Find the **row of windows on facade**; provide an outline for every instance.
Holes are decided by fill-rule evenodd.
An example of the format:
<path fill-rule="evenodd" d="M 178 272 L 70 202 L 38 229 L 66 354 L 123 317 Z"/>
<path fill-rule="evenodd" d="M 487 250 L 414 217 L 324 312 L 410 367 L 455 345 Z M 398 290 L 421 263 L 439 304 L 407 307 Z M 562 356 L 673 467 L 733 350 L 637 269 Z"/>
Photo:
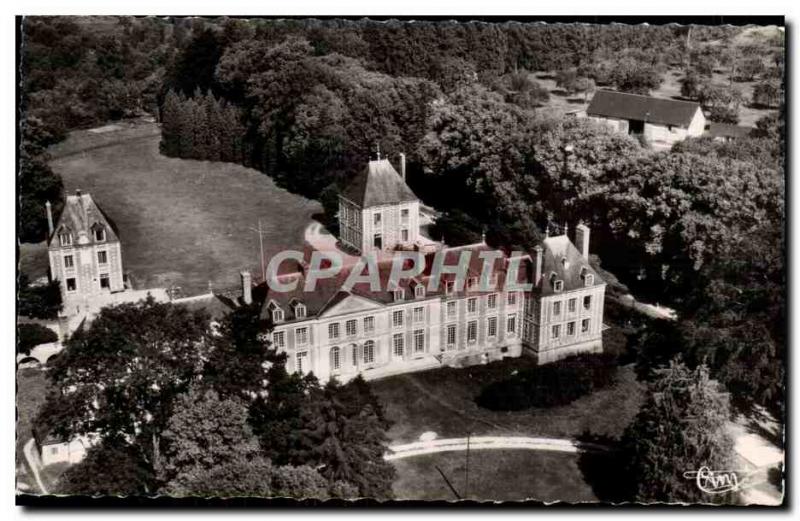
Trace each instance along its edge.
<path fill-rule="evenodd" d="M 563 301 L 554 301 L 552 304 L 553 316 L 560 316 L 562 312 L 562 305 Z M 577 308 L 577 298 L 572 298 L 567 300 L 567 305 L 568 313 L 572 313 L 576 312 Z M 591 308 L 592 299 L 591 295 L 583 296 L 583 306 L 584 310 L 590 310 Z"/>
<path fill-rule="evenodd" d="M 469 344 L 477 342 L 478 320 L 467 321 L 466 339 Z M 308 344 L 308 327 L 295 328 L 295 345 L 304 346 Z M 488 338 L 496 338 L 498 331 L 498 317 L 494 316 L 486 319 L 487 324 L 486 329 Z M 447 324 L 446 329 L 446 346 L 456 346 L 456 340 L 457 324 Z M 517 334 L 517 318 L 515 313 L 506 317 L 506 334 L 511 337 Z M 284 331 L 273 332 L 272 338 L 276 348 L 283 349 L 286 345 Z M 418 329 L 414 331 L 415 345 L 420 351 L 424 351 L 424 329 Z M 335 340 L 339 338 L 338 323 L 329 325 L 329 338 Z M 374 332 L 374 317 L 364 317 L 365 332 Z M 346 326 L 349 336 L 355 336 L 356 320 L 348 320 Z M 405 333 L 395 333 L 393 336 L 395 347 L 399 345 L 402 349 L 402 339 Z M 395 355 L 402 356 L 402 350 L 395 349 Z M 330 336 L 335 328 L 335 336 Z M 348 332 L 351 327 L 353 333 Z"/>
<path fill-rule="evenodd" d="M 557 339 L 561 337 L 561 324 L 557 324 L 552 326 L 551 331 L 551 339 Z M 571 321 L 566 324 L 566 336 L 574 336 L 575 334 L 576 321 Z M 590 331 L 590 319 L 582 319 L 581 322 L 581 333 L 586 333 Z"/>
<path fill-rule="evenodd" d="M 413 323 L 420 323 L 425 321 L 425 308 L 421 306 L 414 308 L 411 312 Z M 404 310 L 396 310 L 392 312 L 392 323 L 393 327 L 402 327 L 404 324 L 404 318 L 405 314 Z M 349 338 L 358 335 L 356 319 L 351 319 L 345 322 L 345 333 Z M 328 336 L 329 340 L 335 340 L 340 338 L 340 323 L 332 323 L 328 325 Z M 446 303 L 446 319 L 454 319 L 457 315 L 457 301 L 450 301 Z M 472 297 L 466 300 L 467 313 L 472 314 L 477 313 L 477 309 L 478 297 Z M 370 316 L 363 319 L 363 332 L 366 334 L 374 331 L 374 317 Z M 497 309 L 497 294 L 491 294 L 486 296 L 486 308 L 489 310 Z M 517 296 L 516 292 L 511 292 L 507 294 L 507 302 L 509 307 L 515 307 L 517 302 Z M 280 320 L 284 319 L 283 318 L 281 309 L 273 309 L 273 320 L 275 320 L 275 312 L 281 312 Z M 305 314 L 303 308 L 303 317 Z"/>
<path fill-rule="evenodd" d="M 94 238 L 96 242 L 105 242 L 107 237 L 106 232 L 102 225 L 97 224 L 92 227 L 92 231 Z M 73 244 L 73 236 L 71 232 L 66 230 L 62 230 L 59 234 L 59 241 L 61 246 L 69 246 Z"/>
<path fill-rule="evenodd" d="M 99 279 L 100 289 L 110 289 L 110 274 L 99 274 Z M 65 279 L 66 287 L 67 292 L 73 292 L 77 291 L 77 279 L 74 277 L 69 277 Z"/>
<path fill-rule="evenodd" d="M 360 211 L 354 211 L 347 206 L 343 206 L 343 221 L 349 225 L 355 225 L 359 224 L 358 219 L 360 216 Z M 383 217 L 381 212 L 375 212 L 373 215 L 373 226 L 375 227 L 382 226 L 383 222 Z M 401 209 L 400 220 L 402 224 L 408 224 L 410 215 L 409 209 Z"/>
<path fill-rule="evenodd" d="M 368 340 L 360 347 L 354 343 L 351 347 L 351 360 L 353 367 L 357 367 L 361 364 L 368 365 L 376 362 L 375 354 L 376 344 L 374 340 Z M 332 372 L 336 373 L 342 370 L 343 353 L 341 346 L 333 346 L 330 351 L 330 367 Z M 403 358 L 405 354 L 405 337 L 403 333 L 397 333 L 392 336 L 392 355 L 396 358 Z M 425 352 L 425 332 L 422 328 L 413 332 L 413 354 L 420 354 Z M 453 350 L 456 345 L 457 328 L 455 324 L 449 324 L 446 331 L 446 342 L 447 350 Z M 304 373 L 307 368 L 308 351 L 298 351 L 296 355 L 296 370 Z M 477 343 L 477 321 L 470 321 L 467 325 L 467 343 Z M 497 336 L 497 317 L 490 317 L 487 321 L 487 333 L 490 338 Z M 510 315 L 507 320 L 507 334 L 513 337 L 516 333 L 516 315 Z M 283 343 L 283 332 L 280 332 L 280 342 Z M 277 335 L 274 339 L 278 343 Z"/>
<path fill-rule="evenodd" d="M 108 258 L 107 253 L 104 249 L 103 251 L 97 251 L 97 256 L 98 264 L 103 265 L 108 264 Z M 70 269 L 74 268 L 74 255 L 66 255 L 63 257 L 65 269 Z"/>

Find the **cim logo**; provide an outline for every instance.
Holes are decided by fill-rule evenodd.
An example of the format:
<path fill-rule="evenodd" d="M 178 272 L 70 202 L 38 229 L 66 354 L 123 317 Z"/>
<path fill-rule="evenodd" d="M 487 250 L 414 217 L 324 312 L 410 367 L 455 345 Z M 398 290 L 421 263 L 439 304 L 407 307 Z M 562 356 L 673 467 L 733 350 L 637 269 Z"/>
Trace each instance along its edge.
<path fill-rule="evenodd" d="M 700 490 L 709 494 L 720 494 L 740 490 L 740 482 L 736 471 L 731 471 L 727 470 L 721 471 L 716 471 L 712 470 L 707 467 L 702 467 L 696 471 L 688 471 L 684 472 L 683 476 L 688 479 L 694 479 L 697 486 Z"/>

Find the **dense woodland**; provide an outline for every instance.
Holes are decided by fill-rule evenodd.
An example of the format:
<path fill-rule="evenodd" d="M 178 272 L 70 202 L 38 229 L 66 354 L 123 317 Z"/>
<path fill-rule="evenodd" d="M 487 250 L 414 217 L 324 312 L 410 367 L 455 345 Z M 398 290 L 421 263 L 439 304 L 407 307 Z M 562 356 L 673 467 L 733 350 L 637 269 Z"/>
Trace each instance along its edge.
<path fill-rule="evenodd" d="M 654 382 L 662 370 L 693 371 L 703 364 L 730 392 L 735 406 L 763 405 L 780 417 L 783 411 L 786 342 L 784 48 L 781 40 L 736 44 L 737 27 L 378 22 L 370 21 L 290 21 L 219 19 L 110 19 L 96 26 L 79 19 L 27 18 L 24 31 L 20 177 L 20 239 L 35 242 L 44 239 L 43 201 L 59 202 L 62 183 L 47 167 L 45 146 L 62 138 L 66 131 L 149 111 L 162 123 L 161 153 L 175 157 L 237 162 L 261 170 L 286 188 L 320 200 L 332 225 L 338 189 L 379 149 L 388 158 L 407 153 L 410 185 L 423 201 L 443 212 L 435 231 L 452 243 L 474 241 L 484 229 L 490 242 L 500 247 L 531 249 L 548 228 L 591 224 L 594 259 L 636 293 L 675 306 L 680 320 L 643 329 L 630 343 L 639 356 L 642 378 Z M 279 490 L 297 474 L 310 475 L 323 462 L 321 476 L 298 481 L 319 484 L 321 497 L 355 488 L 363 495 L 386 495 L 390 468 L 353 468 L 349 453 L 321 442 L 342 423 L 336 418 L 356 418 L 378 434 L 384 426 L 380 408 L 361 384 L 323 387 L 278 372 L 267 380 L 290 395 L 278 406 L 258 396 L 262 389 L 225 389 L 226 383 L 248 381 L 226 373 L 232 364 L 213 364 L 213 357 L 199 388 L 188 372 L 167 403 L 148 395 L 150 419 L 108 418 L 126 436 L 101 449 L 130 455 L 131 475 L 147 474 L 145 489 L 203 493 L 196 487 L 217 479 L 234 487 L 232 475 L 263 475 L 262 490 Z M 585 97 L 598 86 L 645 94 L 658 86 L 669 69 L 683 72 L 681 96 L 700 101 L 712 121 L 736 122 L 742 104 L 774 108 L 747 137 L 730 144 L 694 138 L 661 153 L 644 143 L 577 119 L 555 120 L 539 113 L 549 95 L 530 72 L 550 71 L 565 90 Z M 203 468 L 183 469 L 178 448 L 193 446 L 179 426 L 193 417 L 223 416 L 240 441 L 246 465 L 216 459 Z M 239 339 L 225 347 L 246 366 L 250 344 Z M 743 99 L 738 83 L 757 80 L 752 99 Z M 148 448 L 130 454 L 130 437 L 150 439 Z M 70 377 L 66 365 L 54 373 L 64 387 Z M 74 345 L 91 346 L 92 327 L 85 338 L 73 338 Z M 331 420 L 324 426 L 303 423 L 317 417 Z M 104 460 L 97 449 L 83 466 Z M 679 354 L 690 369 L 669 364 Z M 63 363 L 80 363 L 78 348 Z M 356 476 L 373 476 L 367 484 Z M 350 426 L 340 436 L 353 436 Z"/>

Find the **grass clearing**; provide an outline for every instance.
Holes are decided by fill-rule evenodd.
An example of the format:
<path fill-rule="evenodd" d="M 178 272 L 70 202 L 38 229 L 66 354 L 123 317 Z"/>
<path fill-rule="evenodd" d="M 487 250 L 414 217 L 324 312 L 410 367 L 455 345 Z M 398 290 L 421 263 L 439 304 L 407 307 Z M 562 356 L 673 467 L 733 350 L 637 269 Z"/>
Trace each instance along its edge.
<path fill-rule="evenodd" d="M 549 502 L 556 501 L 572 502 L 597 501 L 592 489 L 585 481 L 576 455 L 570 454 L 540 451 L 508 450 L 478 450 L 469 452 L 469 486 L 466 477 L 466 452 L 452 452 L 426 455 L 393 461 L 398 472 L 393 488 L 396 499 L 435 500 L 457 500 L 438 469 L 441 470 L 462 498 L 475 500 L 516 501 L 530 499 Z"/>
<path fill-rule="evenodd" d="M 16 460 L 18 464 L 24 461 L 23 446 L 32 438 L 32 422 L 43 404 L 50 389 L 50 384 L 46 377 L 46 372 L 36 368 L 25 368 L 17 371 L 16 378 L 17 389 L 16 398 L 17 419 L 16 428 Z"/>
<path fill-rule="evenodd" d="M 567 405 L 545 409 L 535 408 L 519 411 L 492 411 L 479 407 L 475 402 L 475 398 L 487 383 L 509 377 L 516 370 L 534 364 L 530 358 L 522 357 L 479 366 L 458 369 L 444 368 L 395 376 L 372 382 L 373 389 L 386 407 L 386 414 L 393 424 L 387 434 L 391 444 L 414 442 L 423 432 L 434 431 L 440 438 L 465 437 L 469 431 L 474 435 L 506 435 L 543 436 L 561 438 L 576 438 L 587 433 L 614 438 L 618 438 L 636 414 L 643 399 L 643 385 L 636 380 L 633 365 L 618 368 L 615 382 L 608 387 L 598 390 Z"/>
<path fill-rule="evenodd" d="M 78 188 L 90 193 L 118 227 L 121 235 L 124 269 L 131 274 L 136 288 L 165 287 L 174 284 L 181 287 L 185 296 L 207 291 L 210 282 L 216 288 L 237 287 L 240 269 L 250 269 L 255 279 L 260 275 L 259 240 L 255 228 L 260 217 L 264 231 L 264 252 L 267 259 L 283 249 L 302 249 L 304 229 L 312 215 L 321 209 L 318 203 L 278 188 L 269 177 L 255 170 L 227 163 L 168 158 L 159 153 L 160 130 L 154 122 L 120 123 L 120 130 L 98 133 L 83 130 L 70 133 L 68 139 L 52 148 L 52 168 L 63 177 L 65 188 L 69 193 Z"/>

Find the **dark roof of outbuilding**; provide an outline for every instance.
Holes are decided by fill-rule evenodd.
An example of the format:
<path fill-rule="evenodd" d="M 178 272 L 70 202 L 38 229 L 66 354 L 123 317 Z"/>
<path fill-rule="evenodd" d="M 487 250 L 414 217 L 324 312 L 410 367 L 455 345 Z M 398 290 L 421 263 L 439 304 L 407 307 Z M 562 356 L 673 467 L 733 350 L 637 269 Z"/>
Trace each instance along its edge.
<path fill-rule="evenodd" d="M 107 216 L 88 193 L 78 193 L 66 196 L 63 210 L 56 223 L 53 234 L 48 241 L 48 246 L 63 227 L 72 232 L 74 244 L 90 243 L 94 241 L 92 227 L 99 224 L 103 226 L 106 231 L 106 242 L 115 242 L 119 241 L 117 228 L 113 221 Z"/>
<path fill-rule="evenodd" d="M 683 127 L 688 127 L 700 107 L 699 103 L 662 98 L 605 90 L 599 90 L 595 94 L 587 110 L 587 115 L 594 116 L 611 117 L 628 120 L 634 120 Z"/>
<path fill-rule="evenodd" d="M 725 137 L 740 138 L 747 137 L 753 129 L 752 127 L 746 127 L 733 124 L 723 123 L 711 122 L 708 127 L 707 135 L 712 138 L 717 137 Z"/>
<path fill-rule="evenodd" d="M 593 274 L 594 281 L 593 286 L 604 284 L 603 280 L 583 257 L 580 252 L 573 244 L 566 235 L 561 235 L 547 238 L 543 242 L 543 252 L 542 275 L 540 286 L 541 295 L 545 296 L 554 294 L 553 281 L 558 280 L 563 280 L 563 292 L 570 291 L 586 287 L 585 282 L 585 274 Z"/>
<path fill-rule="evenodd" d="M 419 200 L 387 159 L 369 161 L 366 168 L 359 172 L 352 180 L 342 193 L 343 197 L 363 208 Z"/>

